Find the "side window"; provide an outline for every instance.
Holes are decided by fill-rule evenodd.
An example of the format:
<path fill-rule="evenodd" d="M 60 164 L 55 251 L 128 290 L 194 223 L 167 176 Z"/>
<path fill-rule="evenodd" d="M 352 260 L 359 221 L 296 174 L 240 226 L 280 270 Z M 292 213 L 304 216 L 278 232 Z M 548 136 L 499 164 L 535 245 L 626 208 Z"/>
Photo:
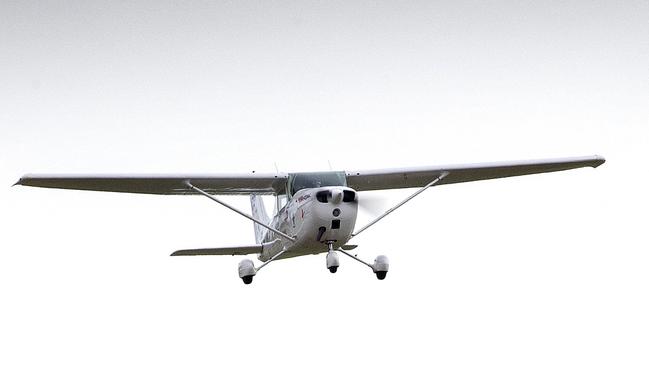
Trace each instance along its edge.
<path fill-rule="evenodd" d="M 276 215 L 287 203 L 287 195 L 283 194 L 282 195 L 278 195 L 276 196 L 275 213 Z"/>

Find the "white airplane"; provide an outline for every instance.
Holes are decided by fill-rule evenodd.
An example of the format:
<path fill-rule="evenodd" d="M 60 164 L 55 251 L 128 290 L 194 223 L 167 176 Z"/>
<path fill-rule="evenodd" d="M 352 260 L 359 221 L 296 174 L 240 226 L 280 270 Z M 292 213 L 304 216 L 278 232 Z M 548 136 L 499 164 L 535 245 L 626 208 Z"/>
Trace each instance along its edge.
<path fill-rule="evenodd" d="M 250 284 L 257 273 L 271 261 L 304 255 L 326 253 L 326 267 L 334 274 L 339 266 L 338 252 L 370 267 L 380 281 L 385 279 L 389 266 L 388 257 L 380 255 L 370 264 L 347 252 L 357 247 L 348 243 L 355 237 L 430 187 L 438 185 L 559 171 L 584 167 L 598 167 L 606 161 L 600 156 L 583 157 L 424 167 L 387 169 L 381 170 L 262 174 L 202 175 L 113 176 L 103 175 L 25 175 L 15 184 L 37 187 L 151 194 L 200 194 L 228 208 L 254 222 L 256 244 L 243 246 L 181 250 L 174 252 L 171 256 L 217 255 L 238 255 L 257 254 L 262 264 L 256 267 L 252 260 L 245 259 L 238 264 L 239 276 L 245 284 Z M 418 190 L 361 228 L 354 231 L 359 201 L 357 191 L 396 189 L 419 188 Z M 213 195 L 250 195 L 252 216 L 218 199 Z M 270 219 L 260 195 L 275 195 L 276 215 Z"/>

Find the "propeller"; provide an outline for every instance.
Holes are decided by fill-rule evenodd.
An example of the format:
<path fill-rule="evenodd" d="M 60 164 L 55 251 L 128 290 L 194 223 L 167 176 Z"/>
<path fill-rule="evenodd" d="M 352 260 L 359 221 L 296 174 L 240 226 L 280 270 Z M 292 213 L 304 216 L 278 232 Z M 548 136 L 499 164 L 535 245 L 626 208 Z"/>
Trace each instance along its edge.
<path fill-rule="evenodd" d="M 388 209 L 389 205 L 388 201 L 383 194 L 378 193 L 374 192 L 366 192 L 358 193 L 358 202 L 359 208 L 363 210 L 366 213 L 372 215 L 378 215 L 384 213 Z"/>

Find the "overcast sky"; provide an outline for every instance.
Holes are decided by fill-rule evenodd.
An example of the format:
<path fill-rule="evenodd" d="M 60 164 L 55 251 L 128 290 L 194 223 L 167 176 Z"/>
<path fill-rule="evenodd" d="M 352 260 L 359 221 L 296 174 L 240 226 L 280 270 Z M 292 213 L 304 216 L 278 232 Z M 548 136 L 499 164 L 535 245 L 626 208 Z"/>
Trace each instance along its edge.
<path fill-rule="evenodd" d="M 645 1 L 392 1 L 184 1 L 180 2 L 0 1 L 0 186 L 0 364 L 222 363 L 253 362 L 292 364 L 370 363 L 645 364 L 649 361 L 649 279 L 647 235 L 649 124 L 649 3 Z M 236 274 L 240 257 L 168 257 L 176 249 L 253 243 L 253 224 L 202 197 L 170 197 L 9 187 L 24 173 L 217 173 L 259 171 L 285 171 L 362 169 L 600 154 L 608 159 L 600 168 L 433 188 L 358 237 L 358 256 L 370 260 L 380 253 L 391 258 L 391 272 L 381 282 L 365 267 L 344 257 L 335 276 L 326 271 L 324 255 L 274 262 L 260 272 L 251 286 L 244 286 Z M 412 191 L 383 192 L 386 209 Z M 247 197 L 228 197 L 226 201 L 249 210 Z M 358 226 L 372 218 L 362 214 Z"/>

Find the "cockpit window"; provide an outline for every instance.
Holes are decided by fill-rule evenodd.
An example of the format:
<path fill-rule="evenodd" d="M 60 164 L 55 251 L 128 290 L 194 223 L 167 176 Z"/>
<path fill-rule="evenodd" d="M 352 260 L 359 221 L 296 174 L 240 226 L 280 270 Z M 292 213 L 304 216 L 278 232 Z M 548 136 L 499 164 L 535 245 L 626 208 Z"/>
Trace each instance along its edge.
<path fill-rule="evenodd" d="M 300 190 L 307 188 L 312 188 L 330 186 L 346 186 L 346 178 L 344 172 L 324 172 L 320 173 L 307 173 L 289 174 L 289 189 L 291 196 Z"/>

